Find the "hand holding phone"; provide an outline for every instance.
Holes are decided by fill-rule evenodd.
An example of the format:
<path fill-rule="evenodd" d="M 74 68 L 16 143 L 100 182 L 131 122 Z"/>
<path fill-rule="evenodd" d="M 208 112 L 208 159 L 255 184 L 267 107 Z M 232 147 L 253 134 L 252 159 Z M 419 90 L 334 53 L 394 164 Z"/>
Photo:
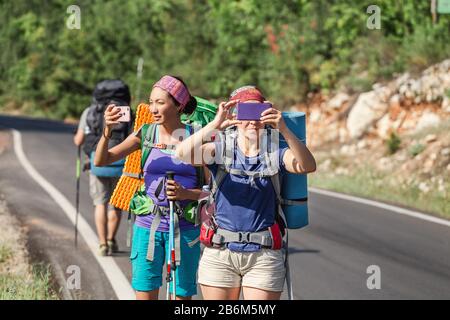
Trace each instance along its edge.
<path fill-rule="evenodd" d="M 238 103 L 237 106 L 237 120 L 242 120 L 251 121 L 249 120 L 259 121 L 261 117 L 261 114 L 266 110 L 272 108 L 272 104 L 268 103 Z"/>
<path fill-rule="evenodd" d="M 116 121 L 123 122 L 129 122 L 130 120 L 130 107 L 128 106 L 117 106 L 114 108 L 118 108 L 120 109 L 119 114 L 120 114 L 120 118 Z"/>

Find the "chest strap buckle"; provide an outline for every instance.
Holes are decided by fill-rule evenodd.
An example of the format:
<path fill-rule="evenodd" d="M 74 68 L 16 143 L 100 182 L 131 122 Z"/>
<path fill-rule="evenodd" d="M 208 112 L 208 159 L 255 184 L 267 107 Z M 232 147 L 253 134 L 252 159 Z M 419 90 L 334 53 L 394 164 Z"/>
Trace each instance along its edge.
<path fill-rule="evenodd" d="M 244 243 L 248 243 L 250 242 L 250 238 L 251 232 L 240 232 L 238 233 L 239 235 L 239 240 L 237 241 Z"/>

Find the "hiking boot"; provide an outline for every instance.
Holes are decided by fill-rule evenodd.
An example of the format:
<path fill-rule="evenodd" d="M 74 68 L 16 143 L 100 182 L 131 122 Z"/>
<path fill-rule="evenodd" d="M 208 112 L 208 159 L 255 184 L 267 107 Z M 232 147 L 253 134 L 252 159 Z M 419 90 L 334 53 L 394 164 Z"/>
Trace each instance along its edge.
<path fill-rule="evenodd" d="M 115 239 L 111 240 L 107 240 L 108 251 L 108 255 L 112 255 L 113 253 L 117 253 L 119 250 L 118 246 L 115 240 Z"/>
<path fill-rule="evenodd" d="M 108 254 L 108 246 L 105 244 L 100 244 L 99 249 L 99 255 L 102 256 L 107 256 Z"/>

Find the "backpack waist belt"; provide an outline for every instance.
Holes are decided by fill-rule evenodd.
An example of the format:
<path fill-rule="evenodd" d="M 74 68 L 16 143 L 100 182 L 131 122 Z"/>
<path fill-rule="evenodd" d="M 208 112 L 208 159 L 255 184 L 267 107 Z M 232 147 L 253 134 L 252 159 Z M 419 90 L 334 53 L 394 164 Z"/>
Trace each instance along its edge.
<path fill-rule="evenodd" d="M 272 247 L 272 239 L 270 231 L 266 230 L 257 232 L 235 232 L 219 228 L 218 228 L 212 239 L 213 244 L 219 245 L 221 246 L 225 244 L 230 242 L 249 243 L 255 243 L 265 247 Z"/>
<path fill-rule="evenodd" d="M 145 206 L 141 207 L 141 212 L 132 212 L 136 215 L 140 216 L 152 214 L 154 215 L 150 228 L 149 241 L 148 245 L 147 258 L 148 260 L 153 261 L 154 257 L 155 245 L 155 235 L 158 228 L 160 224 L 162 216 L 166 216 L 170 214 L 170 208 L 160 206 L 154 203 L 151 198 L 147 196 Z M 179 216 L 183 214 L 183 210 L 178 202 L 175 202 L 174 213 L 174 225 L 175 249 L 177 261 L 175 262 L 179 264 L 180 252 L 180 237 L 179 220 Z M 129 212 L 129 226 L 127 234 L 127 243 L 131 243 L 131 212 Z"/>

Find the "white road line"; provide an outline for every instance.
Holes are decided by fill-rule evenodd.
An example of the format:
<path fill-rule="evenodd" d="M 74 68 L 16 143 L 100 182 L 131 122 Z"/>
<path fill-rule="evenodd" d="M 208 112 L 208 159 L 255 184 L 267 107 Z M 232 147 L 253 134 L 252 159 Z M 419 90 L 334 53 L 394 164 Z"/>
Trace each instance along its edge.
<path fill-rule="evenodd" d="M 450 228 L 450 221 L 415 211 L 375 201 L 357 197 L 343 194 L 331 191 L 325 190 L 309 187 L 309 191 L 320 194 L 328 196 L 346 200 L 355 202 L 380 208 L 388 210 L 395 213 L 405 215 L 424 220 L 446 226 Z"/>
<path fill-rule="evenodd" d="M 128 280 L 116 263 L 113 257 L 102 257 L 98 256 L 97 251 L 98 237 L 83 217 L 79 214 L 78 225 L 79 233 L 84 239 L 109 281 L 118 299 L 123 300 L 135 300 L 135 294 Z M 62 209 L 73 225 L 75 221 L 76 210 L 65 196 L 60 192 L 42 176 L 38 172 L 27 159 L 23 150 L 21 135 L 19 131 L 12 129 L 14 142 L 14 149 L 17 157 L 21 164 L 32 178 L 39 184 Z"/>

